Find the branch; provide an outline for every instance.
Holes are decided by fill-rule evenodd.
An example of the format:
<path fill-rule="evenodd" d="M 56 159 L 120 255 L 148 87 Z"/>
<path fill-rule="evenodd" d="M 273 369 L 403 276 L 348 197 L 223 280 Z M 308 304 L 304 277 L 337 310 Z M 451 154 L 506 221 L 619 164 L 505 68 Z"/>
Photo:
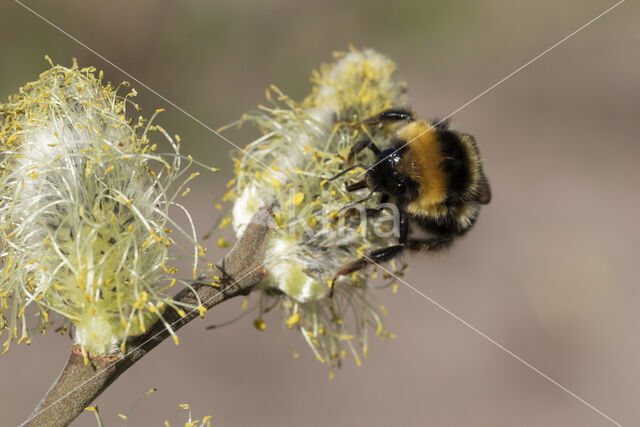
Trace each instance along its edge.
<path fill-rule="evenodd" d="M 81 349 L 77 345 L 73 347 L 69 360 L 60 375 L 31 415 L 23 424 L 29 426 L 49 426 L 68 425 L 96 398 L 114 381 L 147 353 L 171 335 L 161 321 L 156 321 L 145 334 L 135 337 L 128 344 L 129 352 L 124 356 L 91 356 L 89 364 L 85 365 Z M 267 273 L 262 264 L 265 239 L 271 227 L 272 216 L 269 208 L 263 207 L 255 214 L 243 235 L 222 261 L 223 278 L 221 288 L 216 288 L 208 284 L 198 283 L 193 286 L 203 305 L 208 309 L 236 296 L 248 294 L 264 277 Z M 199 316 L 198 310 L 191 311 L 182 318 L 172 307 L 168 307 L 162 315 L 175 331 Z M 174 300 L 195 306 L 199 305 L 196 297 L 190 289 L 184 289 L 175 296 Z"/>

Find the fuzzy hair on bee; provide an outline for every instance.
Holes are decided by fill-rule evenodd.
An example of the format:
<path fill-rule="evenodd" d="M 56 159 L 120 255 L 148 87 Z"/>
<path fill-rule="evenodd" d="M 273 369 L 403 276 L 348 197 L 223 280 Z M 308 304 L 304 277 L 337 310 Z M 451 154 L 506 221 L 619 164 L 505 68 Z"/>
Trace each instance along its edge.
<path fill-rule="evenodd" d="M 397 206 L 399 213 L 399 236 L 397 244 L 374 250 L 366 256 L 345 265 L 338 270 L 336 277 L 360 270 L 372 263 L 385 262 L 398 256 L 406 249 L 413 251 L 436 251 L 450 246 L 456 239 L 469 231 L 477 219 L 481 205 L 490 203 L 491 195 L 489 183 L 484 173 L 478 148 L 473 136 L 450 129 L 447 123 L 416 120 L 409 110 L 394 109 L 384 111 L 364 121 L 364 125 L 374 127 L 397 126 L 388 148 L 380 150 L 374 142 L 368 139 L 361 140 L 352 147 L 348 159 L 352 162 L 361 150 L 370 149 L 377 158 L 372 166 L 355 165 L 366 169 L 365 179 L 347 186 L 347 192 L 367 188 L 371 195 L 381 193 L 381 203 L 391 202 Z M 413 237 L 414 231 L 420 230 L 429 234 L 426 238 Z M 376 210 L 368 210 L 375 215 Z M 338 178 L 342 173 L 332 179 Z"/>

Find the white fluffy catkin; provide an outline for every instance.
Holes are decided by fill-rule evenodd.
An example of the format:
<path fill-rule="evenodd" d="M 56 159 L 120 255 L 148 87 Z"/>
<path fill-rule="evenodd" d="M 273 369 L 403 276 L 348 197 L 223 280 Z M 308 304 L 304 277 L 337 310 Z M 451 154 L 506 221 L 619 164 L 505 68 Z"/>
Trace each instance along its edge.
<path fill-rule="evenodd" d="M 13 338 L 29 342 L 34 331 L 42 331 L 53 323 L 49 315 L 56 313 L 75 326 L 74 340 L 87 352 L 98 356 L 124 350 L 127 337 L 143 333 L 149 325 L 158 320 L 167 306 L 183 311 L 171 298 L 168 291 L 177 281 L 169 250 L 173 242 L 171 227 L 191 240 L 194 276 L 202 250 L 195 241 L 195 233 L 183 231 L 169 216 L 170 207 L 183 209 L 177 200 L 187 182 L 197 175 L 186 173 L 193 160 L 180 155 L 178 142 L 159 126 L 140 117 L 134 121 L 127 114 L 140 108 L 132 100 L 135 89 L 124 96 L 118 94 L 127 83 L 116 89 L 110 84 L 103 85 L 101 72 L 97 75 L 93 68 L 64 67 L 52 64 L 36 81 L 27 84 L 0 106 L 0 230 L 3 266 L 0 276 L 0 325 L 8 331 L 5 352 Z M 158 154 L 148 137 L 154 131 L 165 137 L 171 148 L 171 153 Z M 164 322 L 167 328 L 178 341 L 170 326 Z"/>
<path fill-rule="evenodd" d="M 367 194 L 368 190 L 346 193 L 344 182 L 362 171 L 356 168 L 343 179 L 332 181 L 328 180 L 347 167 L 345 159 L 352 145 L 361 137 L 371 137 L 385 144 L 389 135 L 383 131 L 362 136 L 366 130 L 358 125 L 365 119 L 388 108 L 405 106 L 405 84 L 395 79 L 395 63 L 373 50 L 353 51 L 338 55 L 338 60 L 330 65 L 325 65 L 311 77 L 315 87 L 302 104 L 296 103 L 273 86 L 267 90 L 268 105 L 232 124 L 251 123 L 264 135 L 247 146 L 235 164 L 235 177 L 225 199 L 235 202 L 230 217 L 223 220 L 222 226 L 231 223 L 237 236 L 241 235 L 248 222 L 260 206 L 266 205 L 272 208 L 279 228 L 272 233 L 265 252 L 264 264 L 269 274 L 261 285 L 260 313 L 254 324 L 260 329 L 267 327 L 261 315 L 278 303 L 286 326 L 299 330 L 319 360 L 335 366 L 350 350 L 359 364 L 358 347 L 367 355 L 367 329 L 372 327 L 379 336 L 391 336 L 383 327 L 381 313 L 387 311 L 375 301 L 368 287 L 369 272 L 363 270 L 337 280 L 334 298 L 328 298 L 330 281 L 341 266 L 360 257 L 365 249 L 375 249 L 388 246 L 392 220 L 381 224 L 379 218 L 362 219 L 357 215 L 345 215 L 340 209 Z M 373 155 L 363 153 L 363 159 L 373 163 Z M 366 206 L 377 206 L 375 197 Z"/>

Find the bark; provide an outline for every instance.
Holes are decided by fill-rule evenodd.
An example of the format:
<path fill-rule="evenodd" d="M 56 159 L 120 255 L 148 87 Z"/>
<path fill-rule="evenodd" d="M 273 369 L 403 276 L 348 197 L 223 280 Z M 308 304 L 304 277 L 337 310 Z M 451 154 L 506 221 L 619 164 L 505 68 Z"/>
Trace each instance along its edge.
<path fill-rule="evenodd" d="M 123 373 L 155 347 L 170 336 L 162 322 L 158 321 L 150 327 L 146 333 L 127 342 L 127 353 L 123 356 L 90 356 L 89 364 L 85 364 L 81 349 L 77 346 L 73 347 L 68 362 L 59 376 L 28 419 L 22 424 L 29 426 L 65 426 L 69 424 Z M 217 288 L 207 283 L 196 283 L 193 287 L 197 293 L 202 304 L 208 309 L 236 296 L 248 294 L 264 277 L 267 273 L 262 264 L 265 238 L 273 225 L 271 211 L 264 206 L 255 215 L 242 236 L 231 250 L 224 258 L 220 267 L 223 275 L 221 286 Z M 175 331 L 200 315 L 197 310 L 188 313 L 183 318 L 173 309 L 168 307 L 162 315 Z M 190 289 L 185 289 L 175 296 L 174 300 L 198 306 L 197 298 Z"/>

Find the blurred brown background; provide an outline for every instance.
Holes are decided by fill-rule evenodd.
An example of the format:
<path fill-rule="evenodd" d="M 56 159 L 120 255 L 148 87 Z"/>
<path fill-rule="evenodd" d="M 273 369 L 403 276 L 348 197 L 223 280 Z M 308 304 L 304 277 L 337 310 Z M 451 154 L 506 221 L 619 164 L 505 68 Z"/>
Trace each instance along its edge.
<path fill-rule="evenodd" d="M 638 4 L 628 1 L 454 116 L 453 125 L 476 135 L 495 198 L 483 212 L 475 229 L 446 255 L 410 257 L 410 283 L 623 425 L 639 425 L 640 363 L 638 260 L 640 241 L 639 159 L 640 75 Z M 306 96 L 310 71 L 350 44 L 375 48 L 397 61 L 400 74 L 408 83 L 411 105 L 424 117 L 443 117 L 615 3 L 603 0 L 536 1 L 321 1 L 126 1 L 94 2 L 65 0 L 56 2 L 26 1 L 30 7 L 215 129 L 263 102 L 264 88 L 273 82 L 296 100 Z M 372 343 L 369 359 L 359 368 L 349 360 L 333 381 L 296 336 L 292 341 L 303 358 L 292 359 L 276 315 L 267 318 L 268 332 L 256 332 L 249 317 L 221 330 L 205 331 L 204 326 L 226 320 L 240 310 L 241 298 L 223 305 L 181 331 L 179 347 L 167 341 L 120 378 L 97 402 L 108 426 L 119 425 L 118 412 L 123 412 L 152 385 L 159 391 L 144 400 L 130 418 L 130 426 L 157 426 L 167 419 L 182 426 L 187 414 L 177 404 L 189 402 L 198 418 L 211 413 L 216 426 L 433 425 L 460 426 L 589 426 L 610 425 L 604 418 L 409 289 L 401 286 L 396 295 L 385 289 L 376 294 L 389 309 L 388 326 L 398 340 Z M 0 97 L 4 98 L 45 69 L 44 54 L 65 65 L 75 56 L 82 65 L 96 65 L 113 81 L 131 80 L 11 0 L 4 0 L 0 9 Z M 16 425 L 29 414 L 67 360 L 70 342 L 49 332 L 28 347 L 15 345 L 0 360 L 0 425 Z M 214 220 L 212 205 L 231 176 L 231 146 L 135 83 L 147 114 L 157 107 L 167 107 L 159 120 L 170 132 L 181 134 L 185 151 L 224 170 L 221 174 L 201 179 L 187 199 L 203 235 Z M 228 134 L 239 145 L 244 147 L 253 133 Z M 92 414 L 86 413 L 74 425 L 93 426 Z M 220 257 L 210 240 L 210 260 Z"/>

